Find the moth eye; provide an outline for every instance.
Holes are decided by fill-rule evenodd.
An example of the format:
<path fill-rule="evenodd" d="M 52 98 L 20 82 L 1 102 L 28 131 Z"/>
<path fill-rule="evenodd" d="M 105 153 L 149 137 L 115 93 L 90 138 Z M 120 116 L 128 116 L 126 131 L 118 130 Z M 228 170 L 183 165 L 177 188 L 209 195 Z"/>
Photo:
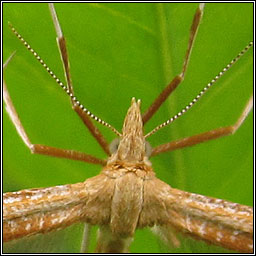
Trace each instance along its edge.
<path fill-rule="evenodd" d="M 118 148 L 120 142 L 120 138 L 116 138 L 110 143 L 109 148 L 111 154 L 112 154 L 116 152 Z"/>
<path fill-rule="evenodd" d="M 146 156 L 149 157 L 150 157 L 152 152 L 152 148 L 149 142 L 147 141 L 145 141 L 145 148 Z"/>

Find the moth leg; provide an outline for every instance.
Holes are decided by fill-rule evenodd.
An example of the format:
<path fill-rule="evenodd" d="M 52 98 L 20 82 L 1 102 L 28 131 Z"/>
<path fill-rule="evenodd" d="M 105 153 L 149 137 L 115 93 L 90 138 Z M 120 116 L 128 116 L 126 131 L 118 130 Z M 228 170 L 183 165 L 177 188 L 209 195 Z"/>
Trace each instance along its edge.
<path fill-rule="evenodd" d="M 90 237 L 91 225 L 86 223 L 85 222 L 84 227 L 82 241 L 81 246 L 80 253 L 87 253 L 88 251 L 89 244 L 90 240 Z"/>
<path fill-rule="evenodd" d="M 190 30 L 190 35 L 187 49 L 183 64 L 182 71 L 179 75 L 175 76 L 172 81 L 168 84 L 151 105 L 143 114 L 142 117 L 144 125 L 154 114 L 160 107 L 162 104 L 176 88 L 183 80 L 186 72 L 189 61 L 190 56 L 199 26 L 201 18 L 202 18 L 204 8 L 204 4 L 200 3 L 194 15 L 194 17 Z"/>
<path fill-rule="evenodd" d="M 39 144 L 32 144 L 19 118 L 15 108 L 9 94 L 5 81 L 3 79 L 3 95 L 4 101 L 6 105 L 6 109 L 8 114 L 18 133 L 27 147 L 30 149 L 31 153 L 47 155 L 56 157 L 67 158 L 75 160 L 83 161 L 95 164 L 105 165 L 106 161 L 84 153 L 78 151 L 72 150 L 66 150 L 52 147 Z M 5 68 L 11 59 L 14 54 L 14 52 L 8 59 L 3 66 Z"/>
<path fill-rule="evenodd" d="M 65 76 L 68 88 L 70 92 L 74 95 L 74 91 L 71 78 L 68 54 L 66 45 L 66 41 L 61 28 L 53 3 L 49 3 L 49 7 L 53 21 L 57 36 L 57 43 L 59 48 L 60 54 L 64 69 Z M 74 101 L 71 99 L 72 108 L 73 108 L 92 134 L 92 135 L 97 141 L 107 155 L 110 155 L 109 146 L 106 140 L 98 129 L 93 123 L 89 117 L 80 107 L 76 105 Z"/>
<path fill-rule="evenodd" d="M 181 139 L 157 146 L 157 147 L 153 148 L 151 157 L 167 151 L 172 151 L 178 149 L 195 145 L 209 140 L 216 139 L 220 137 L 225 136 L 232 134 L 234 134 L 243 123 L 246 118 L 252 109 L 253 107 L 253 95 L 252 95 L 246 105 L 242 113 L 234 125 L 219 128 L 215 129 L 199 134 Z"/>

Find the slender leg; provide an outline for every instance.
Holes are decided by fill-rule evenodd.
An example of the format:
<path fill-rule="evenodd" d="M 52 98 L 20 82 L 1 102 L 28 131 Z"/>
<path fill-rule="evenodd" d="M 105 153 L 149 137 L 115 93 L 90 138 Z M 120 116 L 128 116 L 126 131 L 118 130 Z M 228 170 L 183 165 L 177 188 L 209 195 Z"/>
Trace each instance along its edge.
<path fill-rule="evenodd" d="M 74 90 L 72 84 L 69 65 L 69 60 L 68 55 L 65 38 L 62 32 L 61 28 L 53 3 L 49 3 L 49 6 L 53 21 L 57 36 L 57 43 L 60 51 L 61 59 L 63 63 L 64 71 L 67 84 L 69 90 L 74 96 Z M 109 147 L 107 142 L 106 140 L 95 125 L 92 122 L 86 113 L 79 108 L 71 98 L 72 108 L 73 106 L 73 108 L 79 116 L 100 145 L 107 155 L 110 155 Z"/>
<path fill-rule="evenodd" d="M 37 144 L 32 144 L 29 139 L 23 126 L 19 118 L 15 108 L 13 104 L 6 86 L 5 81 L 3 81 L 3 96 L 6 107 L 7 112 L 11 119 L 18 133 L 27 147 L 30 149 L 31 153 L 47 155 L 56 157 L 67 158 L 75 160 L 83 161 L 95 164 L 105 165 L 106 161 L 84 153 L 72 150 L 68 150 L 60 149 L 43 145 Z M 13 55 L 13 53 L 8 59 L 4 65 L 4 69 L 6 67 L 10 60 Z"/>
<path fill-rule="evenodd" d="M 174 77 L 174 78 L 166 87 L 155 100 L 142 116 L 143 121 L 144 125 L 154 114 L 168 97 L 176 88 L 183 80 L 186 72 L 190 56 L 197 32 L 199 25 L 201 19 L 203 14 L 204 4 L 200 2 L 199 6 L 196 11 L 194 17 L 190 30 L 190 36 L 186 53 L 183 65 L 182 72 L 178 75 Z"/>
<path fill-rule="evenodd" d="M 89 242 L 90 238 L 91 225 L 86 223 L 84 225 L 83 235 L 82 242 L 81 246 L 80 253 L 87 253 L 88 251 Z"/>
<path fill-rule="evenodd" d="M 203 133 L 192 136 L 167 143 L 153 148 L 151 157 L 156 155 L 167 151 L 171 151 L 182 148 L 195 145 L 209 140 L 216 139 L 220 137 L 225 136 L 232 134 L 234 134 L 237 130 L 242 124 L 252 109 L 253 105 L 253 96 L 251 96 L 242 113 L 235 124 L 230 126 L 219 128 Z"/>

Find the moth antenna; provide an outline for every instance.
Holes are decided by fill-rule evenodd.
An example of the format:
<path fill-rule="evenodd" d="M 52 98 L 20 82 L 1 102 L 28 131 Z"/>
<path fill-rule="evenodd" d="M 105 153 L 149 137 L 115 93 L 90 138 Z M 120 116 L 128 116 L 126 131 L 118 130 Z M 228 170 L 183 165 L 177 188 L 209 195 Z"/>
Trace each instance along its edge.
<path fill-rule="evenodd" d="M 102 125 L 107 127 L 111 130 L 118 136 L 120 137 L 121 135 L 115 128 L 108 123 L 96 116 L 92 113 L 86 108 L 82 105 L 75 95 L 70 92 L 67 86 L 64 85 L 61 81 L 53 72 L 47 65 L 39 55 L 35 51 L 24 39 L 17 31 L 9 21 L 8 24 L 12 31 L 23 44 L 34 56 L 44 68 L 51 76 L 56 82 L 66 93 L 71 99 L 74 103 L 74 104 L 78 106 L 90 117 Z"/>
<path fill-rule="evenodd" d="M 229 70 L 233 65 L 234 64 L 248 51 L 253 44 L 252 40 L 239 54 L 226 65 L 226 67 L 225 67 L 204 87 L 190 103 L 175 115 L 163 123 L 154 128 L 154 129 L 145 135 L 145 139 L 146 138 L 157 132 L 160 129 L 168 125 L 188 111 L 205 93 L 208 89 L 212 87 L 223 74 Z"/>

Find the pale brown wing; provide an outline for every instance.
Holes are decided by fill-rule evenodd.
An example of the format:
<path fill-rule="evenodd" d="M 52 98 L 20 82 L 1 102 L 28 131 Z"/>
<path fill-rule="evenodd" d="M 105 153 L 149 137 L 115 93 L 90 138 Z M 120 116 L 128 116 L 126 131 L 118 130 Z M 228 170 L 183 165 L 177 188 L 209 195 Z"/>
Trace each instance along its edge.
<path fill-rule="evenodd" d="M 144 187 L 144 204 L 139 223 L 142 226 L 150 225 L 153 226 L 154 224 L 162 226 L 170 225 L 177 230 L 196 238 L 233 250 L 241 252 L 253 252 L 253 211 L 251 207 L 242 205 L 219 199 L 208 197 L 187 192 L 172 188 L 165 183 L 157 179 L 153 179 L 145 182 Z"/>
<path fill-rule="evenodd" d="M 19 238 L 39 233 L 43 233 L 63 228 L 80 221 L 86 221 L 93 224 L 100 224 L 109 222 L 111 201 L 114 185 L 114 181 L 111 180 L 104 175 L 99 175 L 84 181 L 86 182 L 69 185 L 58 186 L 47 188 L 31 189 L 14 192 L 8 192 L 3 195 L 3 238 L 4 242 L 10 241 Z"/>
<path fill-rule="evenodd" d="M 34 234 L 47 232 L 59 228 L 63 228 L 71 224 L 80 220 L 80 217 L 83 211 L 84 203 L 88 197 L 88 193 L 85 188 L 83 183 L 78 183 L 78 184 L 59 186 L 49 188 L 24 190 L 16 192 L 8 192 L 3 195 L 3 238 L 5 242 L 15 239 Z"/>
<path fill-rule="evenodd" d="M 179 203 L 168 208 L 170 216 L 170 223 L 179 230 L 195 237 L 228 249 L 246 253 L 253 252 L 253 211 L 251 207 L 238 204 L 223 200 L 190 193 L 177 190 L 173 190 L 172 193 L 177 195 L 180 199 Z"/>

